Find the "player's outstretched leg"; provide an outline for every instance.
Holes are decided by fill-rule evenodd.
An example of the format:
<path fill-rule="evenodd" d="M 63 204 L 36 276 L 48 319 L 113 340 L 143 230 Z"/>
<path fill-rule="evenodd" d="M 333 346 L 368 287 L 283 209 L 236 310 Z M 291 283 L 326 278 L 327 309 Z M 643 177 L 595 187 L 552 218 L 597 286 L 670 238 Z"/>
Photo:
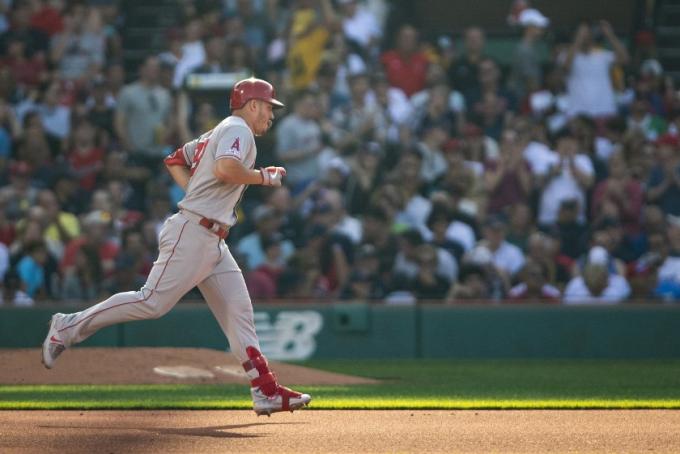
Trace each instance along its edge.
<path fill-rule="evenodd" d="M 288 411 L 292 412 L 303 407 L 308 405 L 311 400 L 311 395 L 300 393 L 280 385 L 277 383 L 276 376 L 270 370 L 266 358 L 254 347 L 250 346 L 246 349 L 249 359 L 242 364 L 251 381 L 251 393 L 253 401 L 253 407 L 255 412 L 258 416 L 266 414 L 268 416 L 275 412 Z"/>
<path fill-rule="evenodd" d="M 140 291 L 118 293 L 104 301 L 79 312 L 71 314 L 55 314 L 51 319 L 48 333 L 42 347 L 42 361 L 46 368 L 52 368 L 56 360 L 65 349 L 84 340 L 104 327 L 128 321 L 158 318 L 168 312 L 182 296 L 212 271 L 221 256 L 217 245 L 218 239 L 214 234 L 197 223 L 191 222 L 180 213 L 169 218 L 161 231 L 159 238 L 159 255 L 150 272 L 144 287 Z"/>
<path fill-rule="evenodd" d="M 307 405 L 312 400 L 309 395 L 293 391 L 278 384 L 275 376 L 269 369 L 266 358 L 260 353 L 258 340 L 254 325 L 253 308 L 243 276 L 227 247 L 223 246 L 222 257 L 217 272 L 201 282 L 198 286 L 229 341 L 231 351 L 241 362 L 251 380 L 251 392 L 255 412 L 259 415 L 283 411 L 292 411 Z"/>

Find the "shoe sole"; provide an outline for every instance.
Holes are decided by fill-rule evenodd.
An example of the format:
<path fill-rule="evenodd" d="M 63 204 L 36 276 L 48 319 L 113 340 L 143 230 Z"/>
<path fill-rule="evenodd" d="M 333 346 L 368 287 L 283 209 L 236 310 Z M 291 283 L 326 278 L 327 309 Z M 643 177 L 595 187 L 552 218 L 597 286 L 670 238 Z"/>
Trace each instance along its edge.
<path fill-rule="evenodd" d="M 52 366 L 48 366 L 46 362 L 45 361 L 45 355 L 50 353 L 46 353 L 46 349 L 49 350 L 49 345 L 50 333 L 52 329 L 52 325 L 54 320 L 54 315 L 53 315 L 50 320 L 47 324 L 48 328 L 48 333 L 42 345 L 41 352 L 41 362 L 44 367 L 48 370 L 52 368 Z"/>
<path fill-rule="evenodd" d="M 271 414 L 279 412 L 289 411 L 292 413 L 297 410 L 307 407 L 311 401 L 311 397 L 307 402 L 301 402 L 294 404 L 289 404 L 289 410 L 277 409 L 270 408 L 264 409 L 254 409 L 257 416 L 265 415 L 271 418 Z"/>

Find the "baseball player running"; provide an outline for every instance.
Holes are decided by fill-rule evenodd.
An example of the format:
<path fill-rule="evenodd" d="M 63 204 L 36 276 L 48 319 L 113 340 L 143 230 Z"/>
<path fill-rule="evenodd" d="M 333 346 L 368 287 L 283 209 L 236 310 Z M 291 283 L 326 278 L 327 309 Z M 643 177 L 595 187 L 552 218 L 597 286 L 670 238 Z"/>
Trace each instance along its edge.
<path fill-rule="evenodd" d="M 274 116 L 273 109 L 284 105 L 275 98 L 274 87 L 264 80 L 249 78 L 234 84 L 230 100 L 232 114 L 214 128 L 175 151 L 165 159 L 165 164 L 172 177 L 187 193 L 179 205 L 180 211 L 167 219 L 159 235 L 159 255 L 143 287 L 137 291 L 119 293 L 81 312 L 53 315 L 42 350 L 42 361 L 46 368 L 52 368 L 57 358 L 65 349 L 82 341 L 104 327 L 133 320 L 159 318 L 169 311 L 191 288 L 197 285 L 228 339 L 232 351 L 242 364 L 250 380 L 254 411 L 259 415 L 282 411 L 292 411 L 307 405 L 312 398 L 279 385 L 260 349 L 254 325 L 252 304 L 242 274 L 224 241 L 236 220 L 235 209 L 248 185 L 279 186 L 286 173 L 284 168 L 275 166 L 254 170 L 257 150 L 253 135 L 263 135 L 271 126 Z"/>

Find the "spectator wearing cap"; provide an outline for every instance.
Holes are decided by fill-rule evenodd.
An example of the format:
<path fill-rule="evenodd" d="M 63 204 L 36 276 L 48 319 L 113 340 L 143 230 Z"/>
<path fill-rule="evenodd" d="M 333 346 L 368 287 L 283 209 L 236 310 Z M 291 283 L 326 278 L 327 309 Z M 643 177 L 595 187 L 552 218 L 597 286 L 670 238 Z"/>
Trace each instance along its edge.
<path fill-rule="evenodd" d="M 362 229 L 361 222 L 356 218 L 348 214 L 345 207 L 345 202 L 342 193 L 336 189 L 327 189 L 322 191 L 319 199 L 313 210 L 313 223 L 324 225 L 331 232 L 347 238 L 355 245 L 360 243 L 362 238 Z"/>
<path fill-rule="evenodd" d="M 317 97 L 312 91 L 301 91 L 295 99 L 293 112 L 285 117 L 278 125 L 276 131 L 276 154 L 285 166 L 287 171 L 286 179 L 296 193 L 303 189 L 308 183 L 319 174 L 319 155 L 323 149 L 322 132 L 318 119 L 319 114 L 316 104 Z"/>
<path fill-rule="evenodd" d="M 367 95 L 370 89 L 370 82 L 367 73 L 359 73 L 351 76 L 349 80 L 350 88 L 350 102 L 332 112 L 331 118 L 332 128 L 331 138 L 334 147 L 341 155 L 348 155 L 353 154 L 361 142 L 372 142 L 385 143 L 387 128 L 387 122 L 378 105 L 374 102 L 367 100 Z"/>
<path fill-rule="evenodd" d="M 616 304 L 624 301 L 629 297 L 631 290 L 627 280 L 621 275 L 611 273 L 608 269 L 608 252 L 600 246 L 596 246 L 590 249 L 585 267 L 582 274 L 573 278 L 568 284 L 564 292 L 563 299 L 564 304 Z"/>
<path fill-rule="evenodd" d="M 680 140 L 677 136 L 663 135 L 656 143 L 656 163 L 650 172 L 646 187 L 647 202 L 659 206 L 664 213 L 678 216 L 680 214 Z"/>
<path fill-rule="evenodd" d="M 626 277 L 631 287 L 631 298 L 640 301 L 653 301 L 653 297 L 663 297 L 663 290 L 668 291 L 666 295 L 671 299 L 675 299 L 674 290 L 680 288 L 674 282 L 674 278 L 680 274 L 667 271 L 674 270 L 680 270 L 680 260 L 669 259 L 670 248 L 667 233 L 663 232 L 651 232 L 647 237 L 647 250 L 635 260 L 626 265 Z M 669 265 L 665 271 L 663 280 L 659 279 L 659 268 L 665 264 Z M 655 290 L 662 290 L 659 294 L 655 295 Z"/>
<path fill-rule="evenodd" d="M 334 68 L 335 73 L 333 90 L 337 93 L 348 97 L 351 95 L 349 84 L 351 77 L 358 74 L 363 74 L 367 73 L 368 67 L 356 45 L 350 41 L 341 33 L 336 33 L 331 38 L 330 44 L 324 53 L 322 66 L 329 65 Z"/>
<path fill-rule="evenodd" d="M 511 288 L 508 293 L 508 302 L 535 303 L 559 303 L 561 294 L 559 289 L 547 282 L 547 272 L 541 264 L 528 259 L 518 274 L 519 283 Z"/>
<path fill-rule="evenodd" d="M 488 214 L 498 214 L 502 212 L 508 207 L 515 204 L 527 202 L 533 184 L 531 171 L 523 156 L 523 151 L 526 145 L 520 138 L 516 131 L 507 128 L 502 134 L 500 148 L 500 160 L 487 162 L 485 176 L 484 175 L 486 189 L 488 193 L 488 201 L 487 210 Z"/>
<path fill-rule="evenodd" d="M 597 27 L 583 22 L 575 33 L 574 40 L 564 56 L 563 65 L 567 73 L 568 114 L 572 116 L 583 114 L 596 118 L 609 117 L 615 115 L 617 111 L 615 95 L 610 74 L 612 65 L 616 64 L 623 65 L 627 64 L 630 58 L 626 49 L 616 36 L 610 24 L 606 21 L 600 21 Z M 597 41 L 601 35 L 605 36 L 614 51 L 605 50 L 597 46 Z"/>
<path fill-rule="evenodd" d="M 517 23 L 523 28 L 521 40 L 515 48 L 511 65 L 511 72 L 508 84 L 518 99 L 522 100 L 528 95 L 538 90 L 542 84 L 542 72 L 539 42 L 550 22 L 541 12 L 533 8 L 527 8 L 520 12 Z"/>
<path fill-rule="evenodd" d="M 582 224 L 585 222 L 586 204 L 586 192 L 592 184 L 594 179 L 594 170 L 591 160 L 587 155 L 579 153 L 578 142 L 572 135 L 564 133 L 556 139 L 556 145 L 559 161 L 553 165 L 545 177 L 539 182 L 542 192 L 539 207 L 538 218 L 539 224 L 546 226 L 554 225 L 557 221 L 560 206 L 563 201 L 576 201 L 578 213 L 578 222 Z"/>
<path fill-rule="evenodd" d="M 253 270 L 257 268 L 265 262 L 267 258 L 263 246 L 264 239 L 272 236 L 279 228 L 281 224 L 281 217 L 270 206 L 264 205 L 259 205 L 253 211 L 252 215 L 255 226 L 255 231 L 245 236 L 237 243 L 236 248 L 237 253 L 244 258 L 248 270 Z M 294 254 L 295 248 L 290 240 L 284 240 L 280 242 L 281 252 L 279 258 L 281 267 Z"/>
<path fill-rule="evenodd" d="M 463 40 L 464 52 L 462 56 L 454 61 L 448 69 L 448 77 L 450 86 L 461 92 L 467 101 L 479 88 L 479 71 L 478 67 L 481 61 L 484 57 L 485 39 L 485 32 L 479 27 L 474 26 L 466 29 L 463 34 Z"/>
<path fill-rule="evenodd" d="M 427 68 L 430 62 L 426 54 L 420 50 L 418 32 L 412 25 L 403 25 L 399 30 L 397 34 L 395 48 L 387 51 L 383 53 L 380 59 L 384 67 L 390 85 L 399 88 L 409 97 L 421 90 L 425 87 Z"/>
<path fill-rule="evenodd" d="M 383 72 L 379 72 L 372 75 L 372 90 L 375 97 L 375 101 L 386 120 L 386 140 L 388 144 L 397 144 L 401 142 L 407 142 L 410 140 L 403 138 L 410 135 L 412 126 L 410 123 L 412 119 L 413 111 L 413 106 L 409 99 L 401 89 L 391 86 Z"/>
<path fill-rule="evenodd" d="M 124 151 L 131 152 L 133 157 L 143 161 L 149 159 L 154 162 L 160 160 L 164 150 L 165 128 L 168 123 L 171 110 L 171 97 L 169 92 L 158 84 L 159 80 L 160 63 L 158 58 L 154 56 L 149 56 L 141 63 L 139 79 L 123 88 L 118 99 L 114 121 L 117 136 Z"/>

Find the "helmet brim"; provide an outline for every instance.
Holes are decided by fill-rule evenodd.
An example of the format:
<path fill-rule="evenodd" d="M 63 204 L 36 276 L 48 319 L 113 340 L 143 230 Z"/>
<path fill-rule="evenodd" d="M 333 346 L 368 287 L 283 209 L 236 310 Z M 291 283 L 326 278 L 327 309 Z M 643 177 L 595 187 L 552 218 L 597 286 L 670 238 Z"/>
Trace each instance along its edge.
<path fill-rule="evenodd" d="M 271 104 L 274 108 L 282 108 L 286 106 L 281 102 L 273 98 L 266 99 L 266 101 Z"/>

